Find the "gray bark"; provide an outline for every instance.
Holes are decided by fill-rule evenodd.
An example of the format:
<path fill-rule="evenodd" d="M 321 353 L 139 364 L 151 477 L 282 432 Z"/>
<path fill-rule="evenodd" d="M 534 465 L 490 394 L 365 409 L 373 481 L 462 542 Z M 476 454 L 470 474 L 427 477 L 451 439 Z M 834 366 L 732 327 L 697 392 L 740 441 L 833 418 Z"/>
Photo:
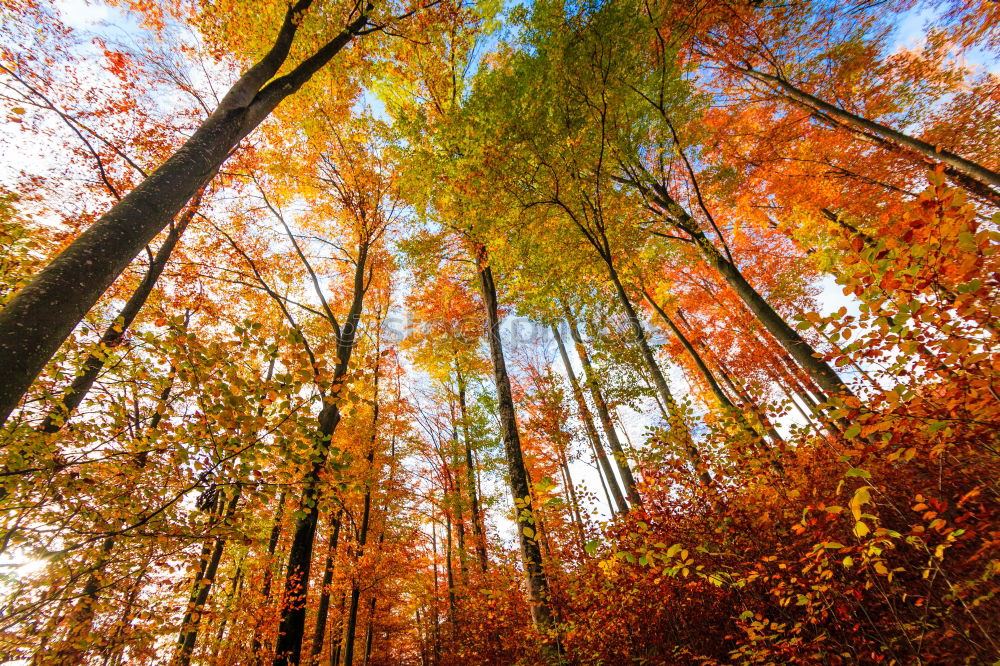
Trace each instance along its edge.
<path fill-rule="evenodd" d="M 616 511 L 627 512 L 628 508 L 620 488 L 614 475 L 605 450 L 593 422 L 593 417 L 587 405 L 569 358 L 563 341 L 557 327 L 552 328 L 574 397 L 577 403 L 580 416 L 600 466 L 607 480 L 607 487 L 614 499 L 614 504 L 609 503 L 612 513 Z M 587 382 L 596 404 L 600 404 L 597 399 L 600 397 L 599 388 Z M 587 370 L 588 362 L 584 366 L 588 380 L 592 380 L 592 373 Z M 586 352 L 578 347 L 582 359 Z"/>
<path fill-rule="evenodd" d="M 548 583 L 543 567 L 536 531 L 540 529 L 535 519 L 528 473 L 524 462 L 517 424 L 509 377 L 507 372 L 501 340 L 496 288 L 491 269 L 479 258 L 479 279 L 487 317 L 489 345 L 497 390 L 498 406 L 510 485 L 518 518 L 518 533 L 522 556 L 528 580 L 528 596 L 533 622 L 539 631 L 544 632 L 553 626 L 554 620 L 549 603 Z"/>
<path fill-rule="evenodd" d="M 330 602 L 330 591 L 334 570 L 334 561 L 337 549 L 341 524 L 340 517 L 341 512 L 339 509 L 335 515 L 331 510 L 330 525 L 331 531 L 328 544 L 322 585 L 310 655 L 310 663 L 317 662 L 322 651 L 323 647 Z"/>
<path fill-rule="evenodd" d="M 849 112 L 802 90 L 781 77 L 746 68 L 735 68 L 745 75 L 771 87 L 784 97 L 808 108 L 821 113 L 838 123 L 876 137 L 894 146 L 916 152 L 931 161 L 941 163 L 981 183 L 1000 189 L 1000 174 L 977 163 L 871 120 Z"/>
<path fill-rule="evenodd" d="M 670 222 L 689 235 L 707 262 L 716 269 L 756 317 L 779 343 L 812 378 L 830 395 L 849 396 L 853 394 L 837 374 L 821 357 L 771 306 L 744 277 L 739 269 L 721 253 L 702 231 L 697 221 L 672 199 L 666 189 L 657 184 L 653 184 L 656 195 L 652 200 L 664 210 Z"/>
<path fill-rule="evenodd" d="M 172 227 L 151 262 L 144 277 L 112 323 L 103 334 L 99 342 L 100 354 L 96 351 L 89 354 L 76 377 L 58 402 L 49 412 L 38 430 L 47 433 L 59 432 L 89 392 L 105 364 L 107 350 L 121 342 L 129 328 L 148 298 L 167 263 L 172 252 L 197 210 L 200 202 L 200 195 L 196 195 L 191 204 Z"/>
<path fill-rule="evenodd" d="M 141 250 L 161 232 L 191 197 L 213 177 L 237 144 L 260 124 L 283 99 L 295 92 L 357 35 L 367 22 L 369 6 L 342 31 L 285 75 L 274 78 L 287 58 L 302 16 L 313 0 L 300 0 L 289 6 L 272 48 L 233 85 L 213 112 L 179 150 L 116 204 L 20 290 L 0 313 L 0 355 L 6 366 L 0 385 L 0 424 L 4 423 L 37 376 L 80 321 Z"/>

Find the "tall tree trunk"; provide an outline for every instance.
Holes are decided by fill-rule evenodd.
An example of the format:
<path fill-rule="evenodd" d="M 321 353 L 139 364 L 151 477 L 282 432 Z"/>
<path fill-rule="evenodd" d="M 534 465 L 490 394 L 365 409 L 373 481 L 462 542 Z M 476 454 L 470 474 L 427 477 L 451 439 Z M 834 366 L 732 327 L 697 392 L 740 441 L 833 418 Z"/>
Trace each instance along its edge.
<path fill-rule="evenodd" d="M 818 407 L 828 399 L 807 374 L 802 372 L 798 365 L 784 353 L 779 352 L 772 352 L 773 362 L 780 366 L 795 384 L 813 411 L 819 415 Z"/>
<path fill-rule="evenodd" d="M 647 290 L 643 288 L 643 296 L 671 331 L 685 349 L 723 410 L 732 414 L 738 413 L 738 409 L 722 390 L 711 371 L 707 366 L 701 356 L 684 334 L 680 330 L 673 321 L 653 298 Z"/>
<path fill-rule="evenodd" d="M 634 478 L 613 422 L 609 408 L 603 394 L 587 350 L 577 325 L 575 317 L 567 305 L 563 304 L 564 311 L 573 341 L 584 370 L 584 384 L 588 386 L 615 462 L 630 502 L 641 505 L 641 499 L 637 491 Z"/>
<path fill-rule="evenodd" d="M 786 394 L 797 396 L 812 417 L 807 417 L 807 422 L 814 420 L 823 426 L 831 437 L 838 438 L 840 431 L 818 408 L 818 403 L 801 382 L 799 378 L 784 365 L 778 357 L 774 355 L 771 365 L 778 384 L 786 388 Z"/>
<path fill-rule="evenodd" d="M 298 511 L 300 516 L 296 521 L 286 569 L 285 591 L 273 666 L 286 666 L 299 663 L 305 627 L 306 610 L 305 605 L 308 592 L 313 546 L 317 525 L 317 510 L 321 485 L 321 474 L 326 466 L 332 438 L 341 418 L 338 402 L 355 344 L 355 335 L 361 319 L 364 297 L 367 290 L 366 269 L 370 240 L 361 240 L 355 268 L 352 304 L 342 327 L 337 331 L 337 360 L 332 379 L 332 393 L 324 397 L 323 405 L 318 418 L 317 446 L 312 467 L 306 476 Z"/>
<path fill-rule="evenodd" d="M 431 607 L 431 623 L 433 642 L 433 652 L 435 665 L 439 664 L 441 655 L 440 644 L 439 616 L 436 601 L 439 597 L 438 591 L 439 587 L 438 556 L 436 526 L 436 522 L 432 517 L 431 521 L 432 533 L 432 545 L 433 597 Z"/>
<path fill-rule="evenodd" d="M 166 161 L 76 239 L 11 299 L 0 313 L 0 358 L 5 359 L 5 371 L 0 382 L 0 425 L 4 423 L 28 388 L 79 322 L 141 250 L 161 232 L 190 198 L 213 177 L 234 148 L 270 114 L 284 98 L 294 93 L 356 36 L 367 23 L 370 5 L 366 5 L 341 32 L 284 75 L 276 76 L 287 58 L 301 20 L 313 0 L 301 0 L 289 5 L 270 51 L 241 76 L 195 133 Z"/>
<path fill-rule="evenodd" d="M 67 627 L 66 636 L 51 652 L 51 656 L 43 659 L 42 663 L 67 664 L 80 663 L 92 641 L 91 633 L 93 628 L 94 609 L 101 586 L 103 572 L 115 544 L 115 539 L 109 536 L 104 539 L 97 560 L 88 576 L 77 602 L 64 620 Z"/>
<path fill-rule="evenodd" d="M 723 391 L 712 373 L 698 352 L 680 329 L 652 297 L 650 293 L 643 287 L 643 295 L 674 335 L 681 343 L 696 366 L 725 414 L 729 415 L 734 418 L 753 443 L 759 441 L 766 449 L 767 445 L 751 426 L 742 413 Z"/>
<path fill-rule="evenodd" d="M 343 635 L 345 611 L 348 596 L 346 591 L 341 594 L 338 609 L 337 622 L 331 634 L 335 642 L 331 648 L 331 653 L 329 662 L 330 666 L 339 666 L 343 647 Z"/>
<path fill-rule="evenodd" d="M 831 396 L 849 396 L 854 395 L 837 374 L 795 330 L 770 305 L 745 278 L 740 270 L 716 248 L 701 229 L 697 221 L 672 199 L 666 189 L 654 183 L 655 195 L 654 202 L 664 210 L 674 224 L 690 236 L 707 262 L 712 265 L 777 341 L 814 380 Z"/>
<path fill-rule="evenodd" d="M 446 506 L 445 511 L 446 551 L 446 576 L 448 588 L 449 617 L 448 619 L 450 627 L 451 639 L 453 643 L 456 641 L 456 608 L 457 608 L 453 567 L 453 549 L 452 524 L 450 512 Z"/>
<path fill-rule="evenodd" d="M 453 435 L 453 447 L 448 456 L 448 466 L 454 463 L 456 471 L 454 478 L 454 504 L 456 512 L 456 522 L 458 541 L 460 577 L 463 586 L 467 586 L 469 581 L 467 561 L 464 515 L 464 499 L 461 482 L 462 475 L 458 472 L 463 466 L 462 460 L 451 460 L 459 455 L 460 438 L 454 414 L 454 405 L 451 405 L 451 412 Z"/>
<path fill-rule="evenodd" d="M 357 620 L 361 590 L 359 582 L 353 582 L 347 605 L 347 616 L 344 636 L 343 651 L 343 662 L 344 666 L 352 666 Z"/>
<path fill-rule="evenodd" d="M 423 630 L 423 624 L 419 606 L 415 608 L 414 614 L 418 640 L 420 644 L 420 650 L 421 666 L 429 666 L 428 649 L 428 632 Z"/>
<path fill-rule="evenodd" d="M 616 504 L 609 503 L 612 513 L 615 513 L 615 506 L 619 512 L 627 512 L 628 508 L 621 490 L 613 473 L 605 450 L 593 422 L 593 418 L 578 382 L 563 341 L 557 326 L 552 326 L 553 331 L 564 367 L 586 432 L 593 448 L 599 464 L 608 480 L 606 491 L 610 490 Z M 581 343 L 576 347 L 581 358 L 587 358 L 584 368 L 590 389 L 596 405 L 600 406 L 604 403 L 598 387 L 589 382 L 593 381 L 593 373 L 589 369 L 589 359 Z M 577 332 L 574 341 L 579 336 Z"/>
<path fill-rule="evenodd" d="M 491 269 L 480 256 L 477 261 L 481 288 L 487 316 L 489 344 L 497 391 L 498 407 L 510 485 L 515 507 L 518 514 L 517 524 L 522 557 L 528 581 L 528 596 L 533 622 L 540 632 L 547 632 L 555 625 L 549 602 L 548 582 L 543 568 L 541 554 L 535 532 L 538 527 L 535 520 L 531 494 L 530 482 L 523 458 L 509 378 L 506 367 L 501 340 L 496 288 Z"/>
<path fill-rule="evenodd" d="M 131 586 L 129 593 L 122 611 L 121 618 L 116 627 L 114 633 L 108 643 L 108 652 L 104 661 L 105 665 L 117 666 L 121 664 L 123 659 L 125 646 L 122 639 L 131 624 L 132 618 L 132 612 L 142 588 L 144 579 L 153 560 L 153 555 L 149 554 Z"/>
<path fill-rule="evenodd" d="M 340 421 L 340 413 L 336 406 L 325 404 L 321 412 L 319 433 L 322 451 L 306 478 L 302 498 L 299 503 L 299 512 L 306 511 L 296 521 L 286 569 L 284 602 L 275 653 L 274 666 L 285 666 L 299 663 L 305 624 L 305 603 L 308 591 L 312 549 L 317 526 L 317 505 L 319 497 L 320 475 L 325 466 L 326 456 L 332 435 Z"/>
<path fill-rule="evenodd" d="M 195 649 L 200 621 L 217 573 L 225 545 L 225 538 L 219 535 L 216 539 L 210 556 L 201 576 L 196 580 L 188 607 L 182 622 L 181 633 L 178 642 L 178 651 L 174 658 L 173 663 L 179 666 L 188 666 Z M 226 509 L 222 524 L 223 528 L 227 526 L 235 513 L 242 489 L 238 484 L 233 491 L 233 495 Z"/>
<path fill-rule="evenodd" d="M 744 390 L 734 383 L 726 366 L 719 358 L 715 356 L 707 346 L 701 345 L 709 354 L 715 365 L 719 375 L 729 389 L 746 407 L 754 416 L 768 435 L 772 442 L 783 447 L 786 443 L 784 439 L 776 430 L 768 417 L 754 399 Z"/>
<path fill-rule="evenodd" d="M 374 466 L 374 460 L 377 441 L 377 430 L 379 414 L 379 371 L 376 363 L 373 406 L 372 429 L 371 438 L 366 458 L 367 464 L 365 490 L 361 522 L 357 538 L 357 549 L 355 555 L 355 561 L 360 561 L 364 554 L 371 518 L 371 503 L 372 489 L 377 476 Z M 352 579 L 352 584 L 348 608 L 343 650 L 344 660 L 344 666 L 353 666 L 353 661 L 356 630 L 361 588 L 356 572 Z"/>
<path fill-rule="evenodd" d="M 268 543 L 265 572 L 261 595 L 261 603 L 265 606 L 270 599 L 276 561 L 274 557 L 281 533 L 286 500 L 286 490 L 283 489 L 279 495 Z M 255 628 L 252 644 L 252 653 L 256 656 L 260 654 L 263 648 L 263 636 L 261 622 Z"/>
<path fill-rule="evenodd" d="M 578 535 L 580 552 L 584 553 L 586 540 L 583 526 L 583 522 L 578 502 L 569 467 L 568 458 L 565 445 L 558 448 L 560 467 L 565 480 L 565 487 L 568 497 L 571 515 Z"/>
<path fill-rule="evenodd" d="M 609 277 L 615 288 L 619 304 L 623 307 L 636 343 L 649 373 L 652 377 L 658 393 L 665 404 L 672 430 L 677 436 L 697 469 L 701 467 L 686 424 L 649 345 L 645 332 L 610 260 L 604 259 Z M 567 306 L 563 304 L 570 331 L 585 371 L 585 380 L 589 386 L 616 460 L 630 500 L 634 503 L 641 504 L 641 500 L 635 487 L 635 482 L 614 428 L 609 409 L 596 383 L 596 378 L 574 316 Z"/>
<path fill-rule="evenodd" d="M 370 661 L 373 647 L 374 629 L 374 621 L 377 599 L 373 589 L 369 604 L 365 643 L 365 648 L 363 662 L 363 666 L 368 666 Z"/>
<path fill-rule="evenodd" d="M 233 602 L 242 587 L 243 579 L 243 567 L 248 551 L 245 551 L 243 556 L 240 561 L 232 578 L 230 590 L 227 596 L 223 611 L 224 614 L 217 630 L 212 650 L 212 658 L 215 659 L 222 648 L 224 638 Z"/>
<path fill-rule="evenodd" d="M 341 522 L 340 517 L 343 510 L 338 510 L 335 515 L 331 509 L 330 522 L 330 533 L 324 570 L 324 574 L 310 654 L 310 664 L 318 663 L 323 647 L 329 610 L 331 587 L 334 570 L 334 564 L 338 543 Z"/>
<path fill-rule="evenodd" d="M 192 200 L 190 205 L 172 226 L 165 239 L 150 263 L 145 275 L 111 324 L 104 332 L 95 350 L 89 354 L 70 386 L 47 414 L 39 428 L 40 432 L 51 433 L 58 432 L 69 419 L 91 389 L 106 361 L 108 350 L 121 342 L 129 328 L 148 298 L 166 265 L 172 252 L 200 205 L 201 191 Z"/>
<path fill-rule="evenodd" d="M 466 539 L 464 519 L 464 513 L 459 509 L 456 516 L 457 538 L 458 542 L 460 579 L 463 586 L 467 586 L 469 581 L 466 548 Z M 456 491 L 459 496 L 459 501 L 462 501 L 461 492 L 461 486 L 456 483 Z"/>
<path fill-rule="evenodd" d="M 749 77 L 766 84 L 787 99 L 832 119 L 835 123 L 877 138 L 885 147 L 894 148 L 896 153 L 911 151 L 921 155 L 932 164 L 941 163 L 981 184 L 1000 189 L 1000 174 L 973 161 L 965 158 L 861 116 L 851 113 L 800 89 L 783 78 L 748 68 L 735 67 L 739 71 Z"/>
<path fill-rule="evenodd" d="M 100 556 L 84 587 L 80 599 L 68 618 L 71 624 L 71 635 L 78 638 L 86 636 L 90 632 L 93 616 L 93 607 L 100 589 L 100 576 L 115 545 L 115 539 L 109 536 L 104 539 Z M 170 381 L 160 393 L 158 403 L 162 407 L 166 402 L 172 389 L 175 369 L 171 367 Z M 163 416 L 163 409 L 157 409 L 150 420 L 147 433 L 151 433 L 156 430 Z M 145 466 L 147 450 L 142 450 L 139 454 L 140 465 Z M 5 493 L 0 493 L 1 500 Z"/>
<path fill-rule="evenodd" d="M 373 640 L 374 618 L 376 608 L 377 592 L 376 586 L 372 584 L 366 631 L 365 648 L 363 664 L 367 666 L 370 660 L 373 646 Z M 383 517 L 383 523 L 379 536 L 377 550 L 381 555 L 388 526 L 389 498 L 387 493 L 386 503 L 382 511 Z M 392 461 L 389 477 L 389 482 L 387 486 L 391 487 L 393 478 L 395 473 L 396 454 L 395 447 L 394 439 L 391 451 Z"/>
<path fill-rule="evenodd" d="M 469 490 L 472 517 L 473 533 L 477 555 L 482 572 L 486 573 L 488 565 L 486 550 L 485 532 L 483 528 L 475 475 L 475 467 L 473 463 L 471 432 L 466 401 L 466 386 L 463 374 L 457 370 L 458 393 L 461 418 L 463 427 L 466 473 Z"/>

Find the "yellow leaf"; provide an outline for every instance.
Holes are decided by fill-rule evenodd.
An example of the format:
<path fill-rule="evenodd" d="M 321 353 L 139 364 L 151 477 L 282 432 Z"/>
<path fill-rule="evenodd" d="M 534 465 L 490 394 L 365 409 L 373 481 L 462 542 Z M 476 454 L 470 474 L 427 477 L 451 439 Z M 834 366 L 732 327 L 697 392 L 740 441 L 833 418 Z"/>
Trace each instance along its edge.
<path fill-rule="evenodd" d="M 862 511 L 861 510 L 862 506 L 870 502 L 870 493 L 869 486 L 861 486 L 856 491 L 849 504 L 855 520 L 860 520 Z"/>

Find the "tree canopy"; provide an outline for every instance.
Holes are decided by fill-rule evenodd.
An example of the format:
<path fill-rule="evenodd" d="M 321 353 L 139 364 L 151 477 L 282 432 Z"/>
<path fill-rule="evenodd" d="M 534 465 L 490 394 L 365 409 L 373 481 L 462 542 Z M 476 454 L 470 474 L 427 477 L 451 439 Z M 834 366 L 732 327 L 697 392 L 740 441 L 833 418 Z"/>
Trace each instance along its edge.
<path fill-rule="evenodd" d="M 0 0 L 0 533 L 0 661 L 15 664 L 366 664 L 974 664 L 999 660 L 1000 369 L 1000 16 L 997 2 L 812 0 L 372 1 Z"/>

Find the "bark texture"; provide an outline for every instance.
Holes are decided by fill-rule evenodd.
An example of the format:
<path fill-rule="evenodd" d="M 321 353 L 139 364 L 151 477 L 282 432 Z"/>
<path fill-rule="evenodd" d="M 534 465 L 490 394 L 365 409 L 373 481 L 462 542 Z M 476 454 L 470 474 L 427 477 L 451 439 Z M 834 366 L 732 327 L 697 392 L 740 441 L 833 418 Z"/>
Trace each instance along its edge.
<path fill-rule="evenodd" d="M 553 327 L 553 331 L 559 350 L 582 421 L 604 475 L 607 479 L 607 488 L 615 502 L 611 507 L 612 512 L 625 512 L 629 509 L 620 488 L 614 475 L 607 455 L 593 422 L 593 418 L 571 364 L 563 341 L 557 327 Z M 596 404 L 603 404 L 603 399 L 598 403 L 599 391 L 594 385 L 589 385 Z M 586 352 L 578 347 L 578 352 L 581 352 L 581 360 Z M 591 376 L 587 369 L 589 363 L 584 363 L 585 372 Z"/>
<path fill-rule="evenodd" d="M 236 145 L 265 119 L 283 99 L 294 93 L 356 36 L 368 22 L 367 7 L 333 38 L 285 75 L 274 78 L 287 58 L 304 12 L 311 6 L 313 0 L 300 0 L 289 6 L 272 47 L 265 56 L 240 77 L 211 114 L 181 148 L 108 211 L 21 289 L 0 313 L 0 358 L 5 359 L 5 371 L 0 382 L 0 424 L 4 423 L 37 376 L 79 322 L 142 249 L 156 237 L 200 188 L 213 177 Z"/>
<path fill-rule="evenodd" d="M 543 568 L 540 547 L 535 533 L 538 529 L 531 501 L 530 479 L 523 458 L 510 384 L 501 341 L 496 287 L 490 266 L 479 260 L 479 278 L 487 316 L 489 345 L 497 391 L 498 407 L 511 490 L 516 508 L 519 512 L 518 524 L 521 552 L 528 580 L 528 595 L 533 622 L 538 630 L 544 633 L 553 627 L 554 619 L 549 603 L 548 582 Z"/>

